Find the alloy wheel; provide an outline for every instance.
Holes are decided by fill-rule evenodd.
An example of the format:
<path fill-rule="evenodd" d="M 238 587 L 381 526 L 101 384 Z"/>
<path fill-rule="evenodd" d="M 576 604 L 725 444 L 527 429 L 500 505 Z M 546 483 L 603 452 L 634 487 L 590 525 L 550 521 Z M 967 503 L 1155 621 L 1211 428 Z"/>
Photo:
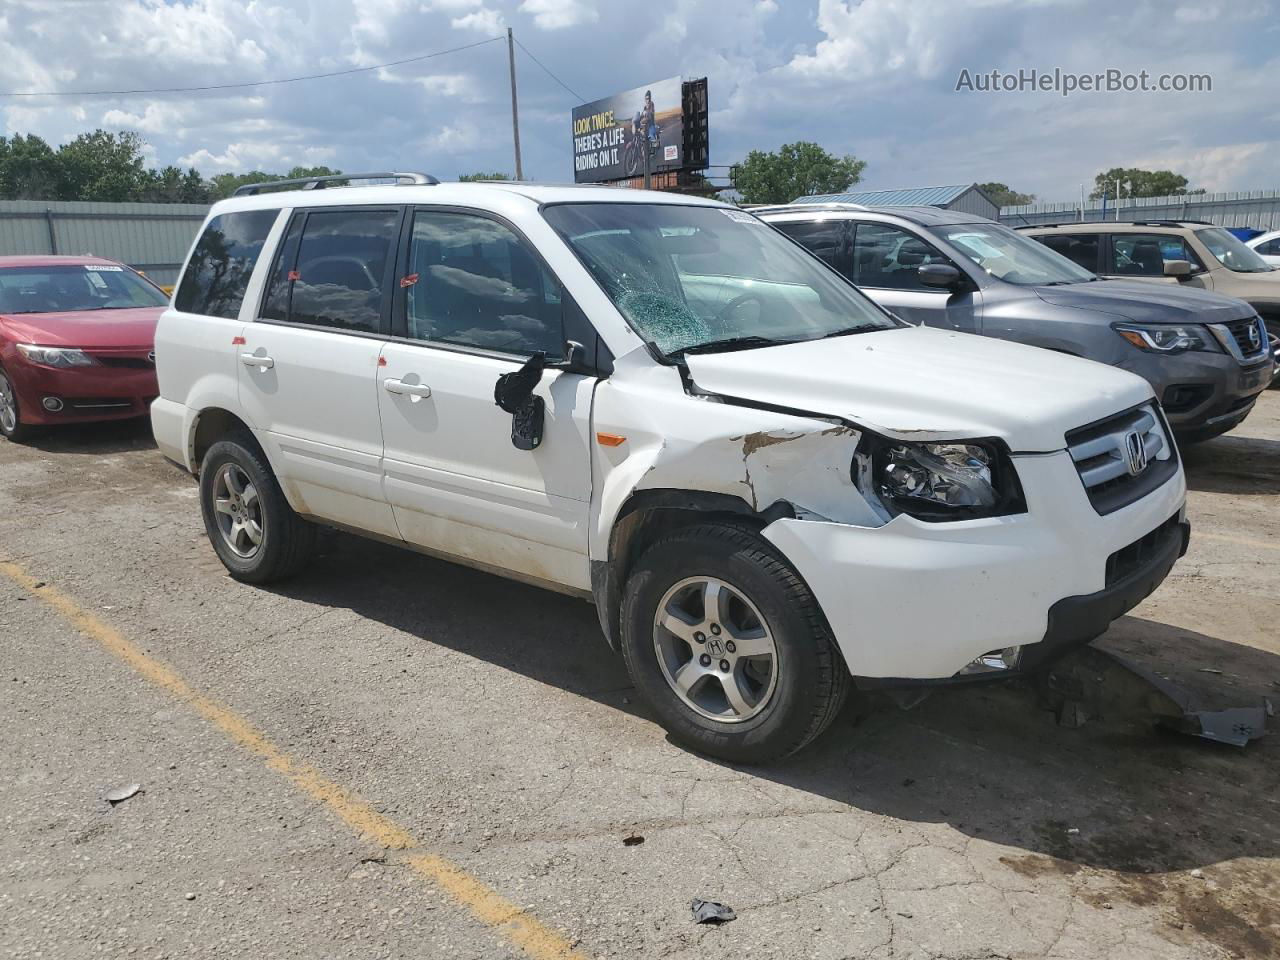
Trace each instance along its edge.
<path fill-rule="evenodd" d="M 10 382 L 4 374 L 0 372 L 0 428 L 6 433 L 11 433 L 17 428 L 17 408 L 13 388 Z"/>
<path fill-rule="evenodd" d="M 262 509 L 258 492 L 245 470 L 236 463 L 224 463 L 218 470 L 213 483 L 214 510 L 217 527 L 226 545 L 238 556 L 244 559 L 252 558 L 260 548 L 263 537 Z"/>
<path fill-rule="evenodd" d="M 751 719 L 765 709 L 775 690 L 778 672 L 778 651 L 768 625 L 753 603 L 740 590 L 715 577 L 694 577 L 681 580 L 668 590 L 656 609 L 653 635 L 655 652 L 664 677 L 682 702 L 701 716 L 718 722 L 737 723 Z"/>

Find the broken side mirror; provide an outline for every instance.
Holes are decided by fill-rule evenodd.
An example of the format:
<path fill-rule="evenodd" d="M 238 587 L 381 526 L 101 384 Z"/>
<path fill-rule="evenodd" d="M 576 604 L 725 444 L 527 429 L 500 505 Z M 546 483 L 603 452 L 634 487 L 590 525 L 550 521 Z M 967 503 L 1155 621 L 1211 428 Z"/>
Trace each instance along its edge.
<path fill-rule="evenodd" d="M 542 441 L 545 416 L 545 402 L 541 397 L 534 395 L 533 391 L 540 381 L 543 371 L 547 366 L 545 352 L 536 352 L 516 371 L 500 376 L 495 385 L 494 395 L 495 403 L 502 409 L 512 415 L 511 442 L 517 449 L 530 450 L 536 449 Z"/>
<path fill-rule="evenodd" d="M 567 372 L 588 375 L 593 375 L 597 372 L 588 361 L 586 347 L 581 343 L 574 340 L 566 340 L 563 349 L 563 360 L 547 365 L 551 368 Z"/>
<path fill-rule="evenodd" d="M 934 263 L 921 265 L 917 270 L 918 279 L 925 286 L 937 288 L 956 288 L 961 282 L 962 275 L 956 267 L 949 264 Z"/>

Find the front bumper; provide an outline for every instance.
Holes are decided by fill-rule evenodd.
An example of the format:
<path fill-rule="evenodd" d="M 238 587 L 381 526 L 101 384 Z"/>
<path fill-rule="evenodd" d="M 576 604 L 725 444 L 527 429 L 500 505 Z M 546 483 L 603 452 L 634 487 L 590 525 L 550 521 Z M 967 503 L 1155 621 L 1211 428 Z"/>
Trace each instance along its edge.
<path fill-rule="evenodd" d="M 1269 386 L 1273 375 L 1273 365 L 1270 356 L 1243 366 L 1231 355 L 1196 351 L 1170 356 L 1141 355 L 1129 358 L 1123 366 L 1148 380 L 1160 401 L 1169 424 L 1178 438 L 1187 441 L 1203 440 L 1227 432 L 1249 416 L 1258 395 Z"/>
<path fill-rule="evenodd" d="M 1025 515 L 930 525 L 902 515 L 877 529 L 813 520 L 778 520 L 762 531 L 799 571 L 822 608 L 853 676 L 889 680 L 940 680 L 953 678 L 974 659 L 992 650 L 1022 646 L 1023 665 L 1050 656 L 1057 645 L 1076 641 L 1092 627 L 1138 602 L 1141 589 L 1153 589 L 1168 573 L 1163 554 L 1137 571 L 1118 580 L 1107 575 L 1112 558 L 1176 517 L 1179 525 L 1187 488 L 1181 469 L 1144 498 L 1101 517 L 1090 503 L 1070 456 L 1065 452 L 1014 457 L 1029 506 Z M 1088 619 L 1066 614 L 1077 609 L 1088 611 Z"/>
<path fill-rule="evenodd" d="M 18 395 L 21 419 L 24 424 L 47 425 L 122 419 L 146 415 L 150 403 L 159 393 L 154 367 L 94 366 L 64 369 L 39 366 L 11 356 L 6 360 L 5 367 Z M 61 402 L 61 410 L 47 410 L 42 402 L 49 396 Z"/>

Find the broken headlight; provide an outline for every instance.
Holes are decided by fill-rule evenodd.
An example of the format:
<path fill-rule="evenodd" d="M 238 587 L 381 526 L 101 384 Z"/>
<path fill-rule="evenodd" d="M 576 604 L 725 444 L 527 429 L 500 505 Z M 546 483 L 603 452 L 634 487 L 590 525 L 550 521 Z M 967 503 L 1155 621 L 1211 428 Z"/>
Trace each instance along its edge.
<path fill-rule="evenodd" d="M 872 457 L 871 478 L 876 496 L 891 514 L 904 513 L 921 520 L 936 522 L 1002 515 L 1025 511 L 1025 504 L 1015 470 L 1003 444 L 985 440 L 921 443 L 878 438 Z"/>

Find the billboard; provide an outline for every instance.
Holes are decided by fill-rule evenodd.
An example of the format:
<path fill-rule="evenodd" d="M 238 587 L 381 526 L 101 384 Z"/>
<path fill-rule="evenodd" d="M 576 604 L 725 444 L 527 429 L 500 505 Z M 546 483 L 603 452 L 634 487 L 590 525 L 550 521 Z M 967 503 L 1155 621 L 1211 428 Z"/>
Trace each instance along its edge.
<path fill-rule="evenodd" d="M 679 169 L 684 166 L 683 93 L 681 78 L 674 77 L 576 107 L 572 113 L 574 178 L 577 183 L 619 180 L 643 175 L 645 150 L 649 155 L 649 169 L 654 172 Z"/>

